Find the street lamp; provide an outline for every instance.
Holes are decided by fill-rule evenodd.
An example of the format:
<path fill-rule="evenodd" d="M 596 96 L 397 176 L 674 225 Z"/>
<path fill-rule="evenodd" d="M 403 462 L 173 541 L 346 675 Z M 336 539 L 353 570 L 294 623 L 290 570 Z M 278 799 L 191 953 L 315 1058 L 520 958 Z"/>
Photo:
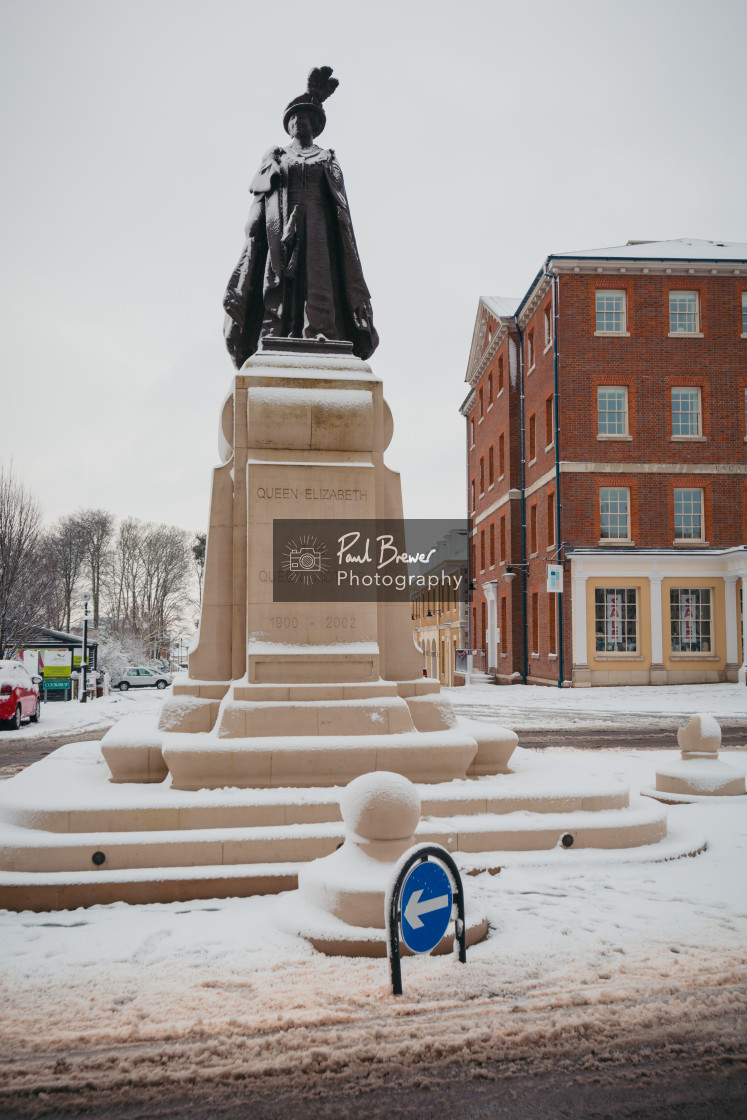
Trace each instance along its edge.
<path fill-rule="evenodd" d="M 80 694 L 79 698 L 81 703 L 86 703 L 87 699 L 87 682 L 86 678 L 87 662 L 87 639 L 88 623 L 90 619 L 89 606 L 91 595 L 87 592 L 83 592 L 81 598 L 84 606 L 82 648 L 79 685 L 80 687 Z"/>

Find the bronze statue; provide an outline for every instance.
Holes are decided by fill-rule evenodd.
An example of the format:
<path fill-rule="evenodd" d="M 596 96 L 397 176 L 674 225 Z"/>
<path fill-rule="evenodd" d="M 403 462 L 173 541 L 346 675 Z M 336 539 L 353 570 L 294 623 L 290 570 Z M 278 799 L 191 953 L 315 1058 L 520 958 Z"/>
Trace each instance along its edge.
<path fill-rule="evenodd" d="M 329 66 L 311 70 L 305 93 L 288 103 L 282 120 L 292 144 L 268 150 L 249 188 L 254 198 L 245 230 L 246 242 L 224 296 L 226 344 L 237 369 L 257 350 L 261 340 L 270 337 L 351 341 L 354 353 L 365 360 L 378 346 L 378 336 L 373 324 L 370 295 L 363 276 L 341 170 L 333 151 L 319 147 L 313 142 L 327 124 L 323 103 L 339 85 Z"/>

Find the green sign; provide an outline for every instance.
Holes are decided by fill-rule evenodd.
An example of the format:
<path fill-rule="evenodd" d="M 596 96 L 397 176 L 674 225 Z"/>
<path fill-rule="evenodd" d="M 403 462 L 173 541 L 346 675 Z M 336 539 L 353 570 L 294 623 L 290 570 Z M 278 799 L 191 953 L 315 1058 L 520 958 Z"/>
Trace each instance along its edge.
<path fill-rule="evenodd" d="M 64 679 L 48 679 L 44 678 L 43 685 L 44 690 L 52 690 L 69 689 L 71 686 L 71 682 L 70 678 Z"/>

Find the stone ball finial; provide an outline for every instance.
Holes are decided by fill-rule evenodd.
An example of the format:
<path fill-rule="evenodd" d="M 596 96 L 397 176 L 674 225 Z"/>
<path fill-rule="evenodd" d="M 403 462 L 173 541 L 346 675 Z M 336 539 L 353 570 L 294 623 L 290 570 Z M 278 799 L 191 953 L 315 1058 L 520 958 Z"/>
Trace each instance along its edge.
<path fill-rule="evenodd" d="M 419 793 L 413 783 L 400 774 L 387 771 L 377 771 L 362 775 L 350 782 L 343 792 L 340 801 L 341 814 L 347 830 L 366 840 L 390 840 L 405 839 L 412 836 L 420 819 L 421 805 Z"/>
<path fill-rule="evenodd" d="M 679 727 L 677 734 L 678 744 L 683 754 L 698 754 L 717 755 L 721 744 L 721 727 L 715 718 L 707 714 L 694 714 Z"/>

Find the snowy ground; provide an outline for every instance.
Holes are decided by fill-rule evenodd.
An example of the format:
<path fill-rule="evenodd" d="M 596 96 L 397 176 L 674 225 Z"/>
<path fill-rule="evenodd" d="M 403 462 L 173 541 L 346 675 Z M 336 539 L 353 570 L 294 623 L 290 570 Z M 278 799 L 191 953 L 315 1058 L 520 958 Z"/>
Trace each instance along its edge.
<path fill-rule="evenodd" d="M 534 685 L 499 686 L 483 684 L 444 690 L 457 711 L 478 718 L 498 718 L 507 726 L 517 730 L 543 727 L 566 728 L 594 726 L 599 728 L 641 724 L 661 726 L 666 723 L 676 728 L 682 717 L 696 713 L 709 713 L 724 723 L 747 721 L 747 688 L 736 683 L 694 685 L 565 689 Z"/>
<path fill-rule="evenodd" d="M 747 1049 L 747 800 L 669 808 L 670 817 L 707 835 L 708 849 L 697 857 L 656 864 L 627 864 L 612 856 L 585 862 L 569 851 L 567 865 L 514 869 L 469 880 L 490 918 L 489 940 L 469 950 L 466 967 L 448 958 L 416 958 L 403 961 L 404 997 L 390 996 L 387 961 L 327 959 L 282 930 L 279 913 L 288 896 L 143 906 L 118 905 L 52 914 L 1 914 L 0 1116 L 246 1116 L 279 1120 L 303 1110 L 305 1116 L 522 1117 L 728 1117 L 744 1115 Z M 738 717 L 745 712 L 735 686 L 701 686 L 679 691 L 668 707 L 664 690 L 586 690 L 551 694 L 591 715 L 594 709 L 675 713 L 702 710 Z M 651 783 L 656 762 L 677 757 L 676 752 L 579 751 L 552 750 L 531 757 L 627 780 L 634 790 Z M 473 712 L 510 692 L 512 708 L 537 690 L 477 688 L 452 693 Z M 729 763 L 747 769 L 747 753 L 731 751 Z M 162 701 L 154 695 L 132 698 L 138 705 Z"/>
<path fill-rule="evenodd" d="M 603 728 L 639 723 L 677 726 L 681 717 L 698 712 L 707 712 L 725 723 L 747 722 L 747 687 L 733 684 L 575 689 L 559 689 L 543 686 L 501 686 L 478 684 L 467 687 L 443 690 L 458 711 L 476 718 L 497 719 L 504 725 L 518 730 L 542 727 L 565 728 L 595 726 Z M 80 731 L 105 730 L 124 716 L 158 711 L 165 698 L 172 696 L 170 688 L 160 692 L 154 689 L 132 690 L 82 704 L 76 702 L 44 704 L 39 724 L 24 724 L 19 732 L 0 731 L 0 744 Z"/>
<path fill-rule="evenodd" d="M 40 721 L 36 724 L 24 722 L 18 732 L 0 730 L 0 744 L 16 741 L 26 741 L 77 732 L 105 731 L 123 717 L 134 713 L 145 714 L 159 710 L 166 696 L 171 696 L 171 687 L 161 691 L 148 688 L 123 692 L 114 691 L 107 697 L 91 700 L 84 704 L 76 701 L 64 702 L 49 702 L 42 705 Z"/>

